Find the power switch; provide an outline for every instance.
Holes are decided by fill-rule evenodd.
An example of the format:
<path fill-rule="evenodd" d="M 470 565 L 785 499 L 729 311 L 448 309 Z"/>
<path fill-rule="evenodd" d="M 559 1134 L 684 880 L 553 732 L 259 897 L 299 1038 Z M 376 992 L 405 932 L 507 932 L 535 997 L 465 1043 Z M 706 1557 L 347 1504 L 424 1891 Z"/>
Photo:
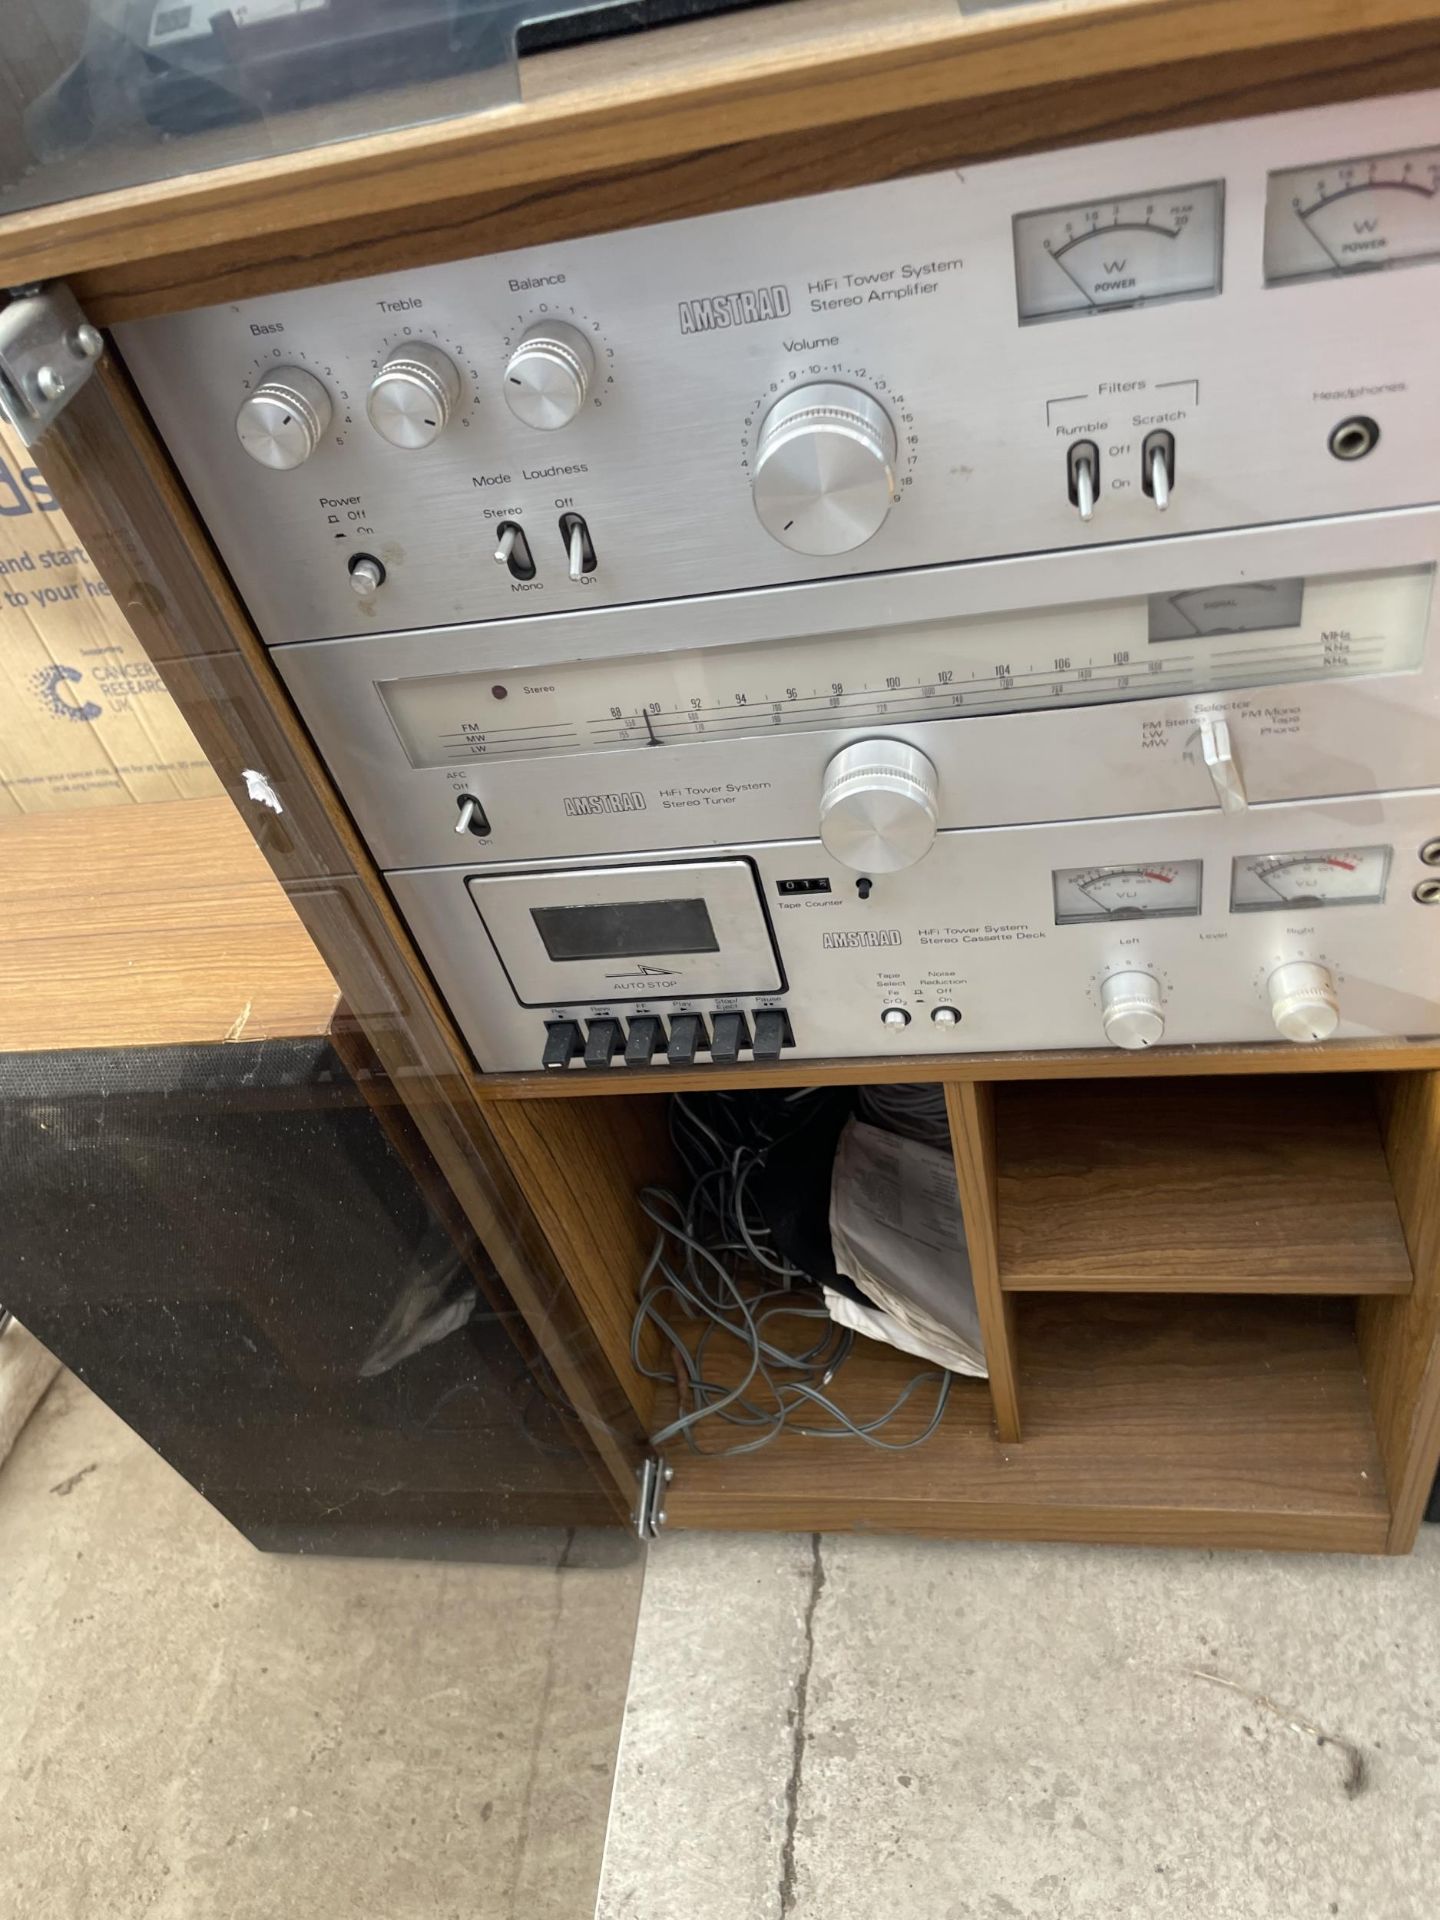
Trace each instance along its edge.
<path fill-rule="evenodd" d="M 584 1063 L 587 1068 L 608 1068 L 615 1055 L 621 1051 L 623 1042 L 620 1021 L 611 1018 L 595 1019 L 590 1022 L 584 1053 Z"/>
<path fill-rule="evenodd" d="M 750 1037 L 747 1023 L 743 1013 L 727 1012 L 714 1015 L 711 1053 L 714 1063 L 731 1064 L 737 1062 L 741 1048 L 749 1045 Z"/>
<path fill-rule="evenodd" d="M 754 1020 L 753 1057 L 757 1060 L 778 1059 L 784 1047 L 791 1042 L 788 1020 L 783 1010 L 762 1010 L 755 1013 Z"/>
<path fill-rule="evenodd" d="M 579 1023 L 568 1020 L 545 1022 L 546 1039 L 542 1059 L 542 1066 L 548 1070 L 566 1069 L 571 1061 L 582 1045 Z"/>

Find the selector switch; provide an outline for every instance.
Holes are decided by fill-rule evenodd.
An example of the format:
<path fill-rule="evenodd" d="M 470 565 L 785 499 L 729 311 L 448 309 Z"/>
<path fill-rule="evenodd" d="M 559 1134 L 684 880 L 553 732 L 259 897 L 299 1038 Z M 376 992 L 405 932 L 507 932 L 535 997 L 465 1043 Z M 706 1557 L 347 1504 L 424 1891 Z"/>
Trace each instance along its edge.
<path fill-rule="evenodd" d="M 513 519 L 499 522 L 496 528 L 497 544 L 492 555 L 496 564 L 505 566 L 513 578 L 523 581 L 533 580 L 536 573 L 536 565 L 523 529 Z"/>
<path fill-rule="evenodd" d="M 685 1067 L 693 1064 L 697 1052 L 706 1046 L 706 1033 L 703 1018 L 696 1014 L 679 1014 L 672 1017 L 667 1059 L 671 1066 Z"/>
<path fill-rule="evenodd" d="M 579 1023 L 570 1020 L 546 1021 L 546 1038 L 541 1065 L 548 1070 L 566 1069 L 582 1045 Z"/>
<path fill-rule="evenodd" d="M 601 1018 L 590 1021 L 584 1052 L 584 1065 L 588 1068 L 608 1068 L 616 1055 L 622 1050 L 623 1040 L 620 1021 L 612 1018 Z"/>
<path fill-rule="evenodd" d="M 755 1012 L 752 1052 L 756 1060 L 779 1059 L 783 1049 L 791 1040 L 788 1019 L 783 1010 L 768 1009 Z"/>
<path fill-rule="evenodd" d="M 648 1068 L 656 1051 L 665 1041 L 663 1022 L 656 1016 L 638 1016 L 630 1020 L 624 1055 L 625 1067 Z"/>
<path fill-rule="evenodd" d="M 392 446 L 408 451 L 431 446 L 444 430 L 461 392 L 461 378 L 452 360 L 436 347 L 409 344 L 391 354 L 370 385 L 366 403 L 367 415 L 376 432 Z"/>
<path fill-rule="evenodd" d="M 1083 522 L 1087 523 L 1093 518 L 1099 485 L 1100 459 L 1098 446 L 1093 441 L 1083 440 L 1071 444 L 1067 451 L 1066 465 L 1068 496 Z"/>
<path fill-rule="evenodd" d="M 751 1042 L 747 1021 L 741 1012 L 716 1013 L 713 1019 L 713 1035 L 711 1049 L 712 1060 L 719 1064 L 732 1064 L 738 1061 L 740 1050 Z"/>

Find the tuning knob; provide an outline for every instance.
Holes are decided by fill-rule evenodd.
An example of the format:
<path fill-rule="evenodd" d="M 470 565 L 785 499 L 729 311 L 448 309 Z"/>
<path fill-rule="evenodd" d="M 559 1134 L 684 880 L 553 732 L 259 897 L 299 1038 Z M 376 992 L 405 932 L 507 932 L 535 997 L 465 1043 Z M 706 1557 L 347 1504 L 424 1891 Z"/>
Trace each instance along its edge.
<path fill-rule="evenodd" d="M 825 768 L 820 803 L 820 834 L 827 851 L 852 869 L 866 874 L 898 872 L 916 863 L 928 852 L 938 825 L 938 780 L 934 767 L 924 754 L 902 742 L 883 738 L 854 742 L 835 755 Z"/>
<path fill-rule="evenodd" d="M 332 411 L 330 396 L 321 381 L 304 369 L 285 366 L 273 368 L 260 385 L 243 400 L 236 417 L 236 431 L 242 447 L 257 463 L 275 470 L 289 470 L 300 466 L 314 453 L 330 422 Z"/>
<path fill-rule="evenodd" d="M 1269 976 L 1268 989 L 1272 1018 L 1280 1035 L 1293 1042 L 1312 1043 L 1326 1040 L 1336 1032 L 1340 1017 L 1336 986 L 1330 970 L 1319 962 L 1297 961 L 1281 965 Z"/>
<path fill-rule="evenodd" d="M 849 385 L 831 382 L 798 387 L 779 398 L 762 422 L 757 440 L 752 481 L 756 511 L 764 527 L 778 542 L 798 552 L 817 555 L 838 554 L 859 547 L 877 532 L 888 515 L 894 494 L 897 441 L 894 426 L 881 405 L 870 394 Z"/>
<path fill-rule="evenodd" d="M 565 323 L 539 323 L 527 329 L 506 364 L 503 393 L 511 412 L 527 426 L 546 431 L 562 428 L 574 421 L 584 405 L 594 372 L 594 355 L 590 343 L 579 330 Z"/>
<path fill-rule="evenodd" d="M 368 392 L 366 406 L 371 425 L 390 445 L 402 449 L 420 449 L 431 445 L 445 429 L 462 387 L 457 368 L 445 353 L 429 345 L 408 345 L 392 354 L 374 377 Z"/>
<path fill-rule="evenodd" d="M 1101 986 L 1102 1017 L 1106 1036 L 1111 1043 L 1125 1050 L 1142 1050 L 1159 1043 L 1164 1034 L 1165 1024 L 1160 983 L 1153 975 L 1142 971 L 1123 971 L 1106 977 Z"/>

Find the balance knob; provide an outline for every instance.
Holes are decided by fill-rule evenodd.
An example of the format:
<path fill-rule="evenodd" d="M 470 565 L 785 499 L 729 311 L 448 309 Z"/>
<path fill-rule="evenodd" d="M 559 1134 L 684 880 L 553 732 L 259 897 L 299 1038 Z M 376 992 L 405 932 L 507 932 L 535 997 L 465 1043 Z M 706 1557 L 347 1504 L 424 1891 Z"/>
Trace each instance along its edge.
<path fill-rule="evenodd" d="M 1125 971 L 1107 976 L 1101 986 L 1102 1017 L 1107 1040 L 1124 1050 L 1142 1050 L 1160 1042 L 1165 1028 L 1161 987 L 1154 975 L 1141 971 Z"/>
<path fill-rule="evenodd" d="M 782 396 L 764 417 L 757 440 L 752 480 L 756 511 L 764 527 L 782 545 L 805 554 L 832 555 L 858 548 L 878 531 L 888 515 L 894 494 L 897 441 L 894 425 L 877 400 L 857 387 L 831 382 L 798 387 Z"/>
<path fill-rule="evenodd" d="M 242 447 L 258 464 L 276 470 L 289 470 L 300 466 L 313 455 L 332 418 L 331 396 L 319 379 L 304 369 L 283 366 L 274 368 L 241 404 L 236 417 L 236 431 Z"/>
<path fill-rule="evenodd" d="M 938 825 L 938 779 L 932 763 L 919 750 L 896 740 L 876 739 L 856 742 L 842 749 L 825 767 L 820 804 L 820 834 L 827 851 L 853 870 L 867 874 L 897 872 L 913 865 L 929 851 Z"/>
<path fill-rule="evenodd" d="M 527 329 L 506 364 L 503 392 L 511 412 L 528 427 L 549 431 L 563 428 L 575 420 L 584 405 L 595 368 L 594 354 L 589 342 L 579 330 L 565 323 L 539 323 Z"/>
<path fill-rule="evenodd" d="M 1297 961 L 1281 965 L 1269 976 L 1268 989 L 1272 1018 L 1280 1035 L 1293 1042 L 1312 1043 L 1326 1040 L 1336 1032 L 1340 1017 L 1337 991 L 1331 971 L 1319 962 Z"/>
<path fill-rule="evenodd" d="M 371 425 L 390 445 L 400 449 L 419 449 L 430 446 L 444 430 L 462 389 L 459 373 L 447 355 L 430 345 L 408 345 L 392 354 L 374 377 L 368 392 L 366 406 Z"/>

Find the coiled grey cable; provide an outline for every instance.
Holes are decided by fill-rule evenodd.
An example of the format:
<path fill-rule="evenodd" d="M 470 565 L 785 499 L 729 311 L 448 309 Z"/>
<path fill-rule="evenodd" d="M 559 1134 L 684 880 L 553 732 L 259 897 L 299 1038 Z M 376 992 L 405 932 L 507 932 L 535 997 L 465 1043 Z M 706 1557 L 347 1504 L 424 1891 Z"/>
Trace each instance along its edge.
<path fill-rule="evenodd" d="M 948 1401 L 952 1375 L 939 1367 L 918 1372 L 885 1411 L 864 1421 L 852 1417 L 826 1391 L 854 1348 L 855 1334 L 834 1324 L 805 1275 L 771 1244 L 771 1231 L 747 1201 L 747 1188 L 771 1149 L 814 1121 L 823 1091 L 800 1089 L 769 1102 L 745 1095 L 672 1096 L 669 1108 L 670 1135 L 691 1184 L 685 1197 L 658 1186 L 642 1189 L 637 1202 L 657 1229 L 656 1243 L 641 1279 L 631 1336 L 631 1360 L 641 1374 L 680 1388 L 683 1410 L 649 1437 L 656 1450 L 679 1438 L 693 1451 L 743 1455 L 768 1445 L 783 1429 L 814 1438 L 853 1438 L 884 1451 L 904 1451 L 923 1444 L 936 1430 Z M 922 1386 L 936 1382 L 935 1406 L 924 1430 L 906 1441 L 886 1440 L 882 1432 Z M 744 1358 L 741 1378 L 729 1385 L 708 1376 L 706 1363 L 717 1340 L 736 1341 Z M 695 1431 L 708 1419 L 751 1430 L 750 1437 L 721 1448 L 699 1447 Z M 673 1372 L 647 1366 L 640 1356 L 646 1327 L 657 1327 L 669 1351 Z M 823 1322 L 815 1338 L 781 1344 L 777 1322 Z M 675 1309 L 699 1328 L 688 1341 L 671 1321 Z"/>

